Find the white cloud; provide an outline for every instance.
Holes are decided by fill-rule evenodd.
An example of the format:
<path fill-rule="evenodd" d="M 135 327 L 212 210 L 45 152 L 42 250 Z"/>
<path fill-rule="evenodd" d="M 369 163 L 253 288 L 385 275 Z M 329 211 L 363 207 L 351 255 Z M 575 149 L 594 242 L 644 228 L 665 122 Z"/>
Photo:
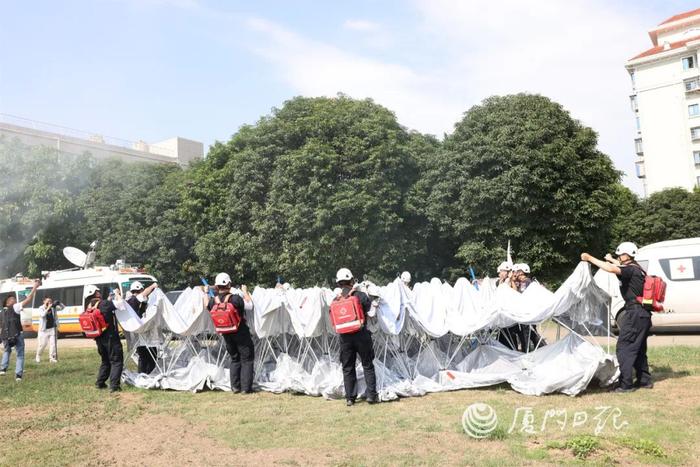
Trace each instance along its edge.
<path fill-rule="evenodd" d="M 424 28 L 433 35 L 445 41 L 454 60 L 454 69 L 469 76 L 469 94 L 474 101 L 490 95 L 525 91 L 541 93 L 563 104 L 574 116 L 599 132 L 601 149 L 612 157 L 619 168 L 631 173 L 633 169 L 634 120 L 629 105 L 630 81 L 624 66 L 626 60 L 646 47 L 646 29 L 659 19 L 646 18 L 630 7 L 600 0 L 537 1 L 493 0 L 487 3 L 461 2 L 446 0 L 416 0 L 415 4 L 424 19 Z M 638 190 L 641 186 L 632 176 L 625 181 Z"/>
<path fill-rule="evenodd" d="M 357 31 L 375 31 L 380 28 L 379 24 L 371 21 L 366 20 L 352 19 L 348 19 L 342 24 L 345 29 Z"/>
<path fill-rule="evenodd" d="M 315 96 L 334 96 L 339 92 L 358 98 L 370 97 L 397 113 L 401 123 L 415 129 L 440 135 L 444 129 L 451 127 L 455 120 L 452 115 L 445 115 L 444 108 L 450 105 L 449 96 L 443 96 L 439 91 L 442 82 L 436 77 L 419 73 L 404 65 L 388 63 L 358 55 L 327 44 L 308 39 L 277 24 L 263 19 L 255 18 L 248 21 L 249 28 L 260 34 L 261 41 L 254 50 L 277 67 L 280 79 L 286 82 L 302 95 Z"/>
<path fill-rule="evenodd" d="M 600 148 L 611 156 L 619 168 L 630 173 L 626 183 L 639 191 L 640 185 L 632 175 L 634 123 L 629 105 L 630 81 L 624 66 L 625 60 L 646 47 L 646 29 L 659 18 L 644 18 L 628 6 L 623 10 L 604 0 L 533 1 L 509 0 L 493 0 L 486 2 L 439 0 L 413 0 L 419 23 L 411 26 L 410 34 L 420 47 L 414 52 L 430 58 L 431 65 L 411 66 L 396 61 L 380 60 L 368 57 L 348 48 L 344 49 L 305 37 L 275 23 L 259 19 L 249 20 L 249 27 L 261 35 L 256 51 L 276 66 L 282 79 L 302 95 L 334 95 L 340 91 L 357 98 L 370 97 L 396 112 L 400 122 L 411 128 L 439 135 L 450 132 L 465 110 L 489 96 L 523 91 L 541 93 L 563 104 L 574 116 L 600 133 Z M 347 29 L 367 30 L 376 24 L 363 19 L 344 23 Z"/>

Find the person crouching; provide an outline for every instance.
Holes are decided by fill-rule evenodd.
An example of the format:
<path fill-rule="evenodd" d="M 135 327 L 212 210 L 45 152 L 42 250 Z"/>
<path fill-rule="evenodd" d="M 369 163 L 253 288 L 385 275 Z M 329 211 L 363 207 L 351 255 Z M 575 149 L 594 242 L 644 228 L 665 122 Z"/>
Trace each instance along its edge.
<path fill-rule="evenodd" d="M 240 317 L 240 323 L 236 331 L 222 334 L 229 355 L 231 359 L 230 370 L 230 383 L 232 392 L 247 394 L 253 392 L 254 367 L 254 344 L 245 317 L 246 303 L 241 295 L 232 292 L 230 275 L 221 272 L 215 279 L 215 287 L 216 295 L 208 300 L 207 307 L 210 312 L 217 305 L 223 303 L 231 303 Z"/>
<path fill-rule="evenodd" d="M 375 356 L 371 332 L 367 329 L 366 320 L 359 331 L 353 333 L 339 334 L 340 346 L 340 362 L 342 366 L 346 401 L 347 406 L 354 405 L 357 395 L 356 357 L 359 355 L 363 367 L 365 382 L 367 387 L 366 398 L 368 403 L 373 404 L 378 402 L 378 397 L 376 389 L 376 377 L 373 362 Z M 371 306 L 371 301 L 367 294 L 356 289 L 356 281 L 348 268 L 341 268 L 336 275 L 336 282 L 340 290 L 340 297 L 348 297 L 353 295 L 359 298 L 364 314 L 368 316 Z"/>

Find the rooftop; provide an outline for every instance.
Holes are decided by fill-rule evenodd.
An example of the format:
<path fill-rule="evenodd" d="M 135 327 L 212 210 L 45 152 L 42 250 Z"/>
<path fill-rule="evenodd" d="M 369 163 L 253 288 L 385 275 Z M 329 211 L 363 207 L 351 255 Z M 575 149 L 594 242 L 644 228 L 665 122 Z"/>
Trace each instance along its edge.
<path fill-rule="evenodd" d="M 685 46 L 689 43 L 700 39 L 700 35 L 697 35 L 690 38 L 679 41 L 674 42 L 656 46 L 649 49 L 633 57 L 631 60 L 637 59 L 657 54 L 663 52 L 680 48 Z"/>
<path fill-rule="evenodd" d="M 679 14 L 673 16 L 658 24 L 660 26 L 677 21 L 691 17 L 696 15 L 700 15 L 700 8 L 693 10 Z"/>

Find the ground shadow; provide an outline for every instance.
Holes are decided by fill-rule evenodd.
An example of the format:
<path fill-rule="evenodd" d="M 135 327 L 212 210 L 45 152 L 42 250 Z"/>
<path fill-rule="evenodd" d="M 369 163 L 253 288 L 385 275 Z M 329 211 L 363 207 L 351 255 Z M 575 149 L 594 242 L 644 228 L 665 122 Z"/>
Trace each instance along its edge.
<path fill-rule="evenodd" d="M 651 365 L 650 370 L 651 375 L 653 381 L 662 381 L 668 379 L 680 378 L 689 376 L 692 374 L 686 370 L 675 370 L 667 365 L 659 366 Z"/>

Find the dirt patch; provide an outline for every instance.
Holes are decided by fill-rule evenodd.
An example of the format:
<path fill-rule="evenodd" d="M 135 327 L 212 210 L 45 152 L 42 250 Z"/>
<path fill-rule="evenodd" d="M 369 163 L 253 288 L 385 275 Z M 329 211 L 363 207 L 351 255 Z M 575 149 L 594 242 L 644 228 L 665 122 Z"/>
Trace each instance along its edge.
<path fill-rule="evenodd" d="M 180 418 L 171 415 L 158 414 L 143 416 L 129 422 L 116 422 L 97 428 L 91 435 L 102 447 L 97 463 L 109 464 L 132 465 L 168 466 L 175 464 L 182 465 L 222 465 L 229 464 L 236 459 L 235 451 L 205 436 L 200 428 Z M 94 466 L 94 458 L 89 462 Z"/>

